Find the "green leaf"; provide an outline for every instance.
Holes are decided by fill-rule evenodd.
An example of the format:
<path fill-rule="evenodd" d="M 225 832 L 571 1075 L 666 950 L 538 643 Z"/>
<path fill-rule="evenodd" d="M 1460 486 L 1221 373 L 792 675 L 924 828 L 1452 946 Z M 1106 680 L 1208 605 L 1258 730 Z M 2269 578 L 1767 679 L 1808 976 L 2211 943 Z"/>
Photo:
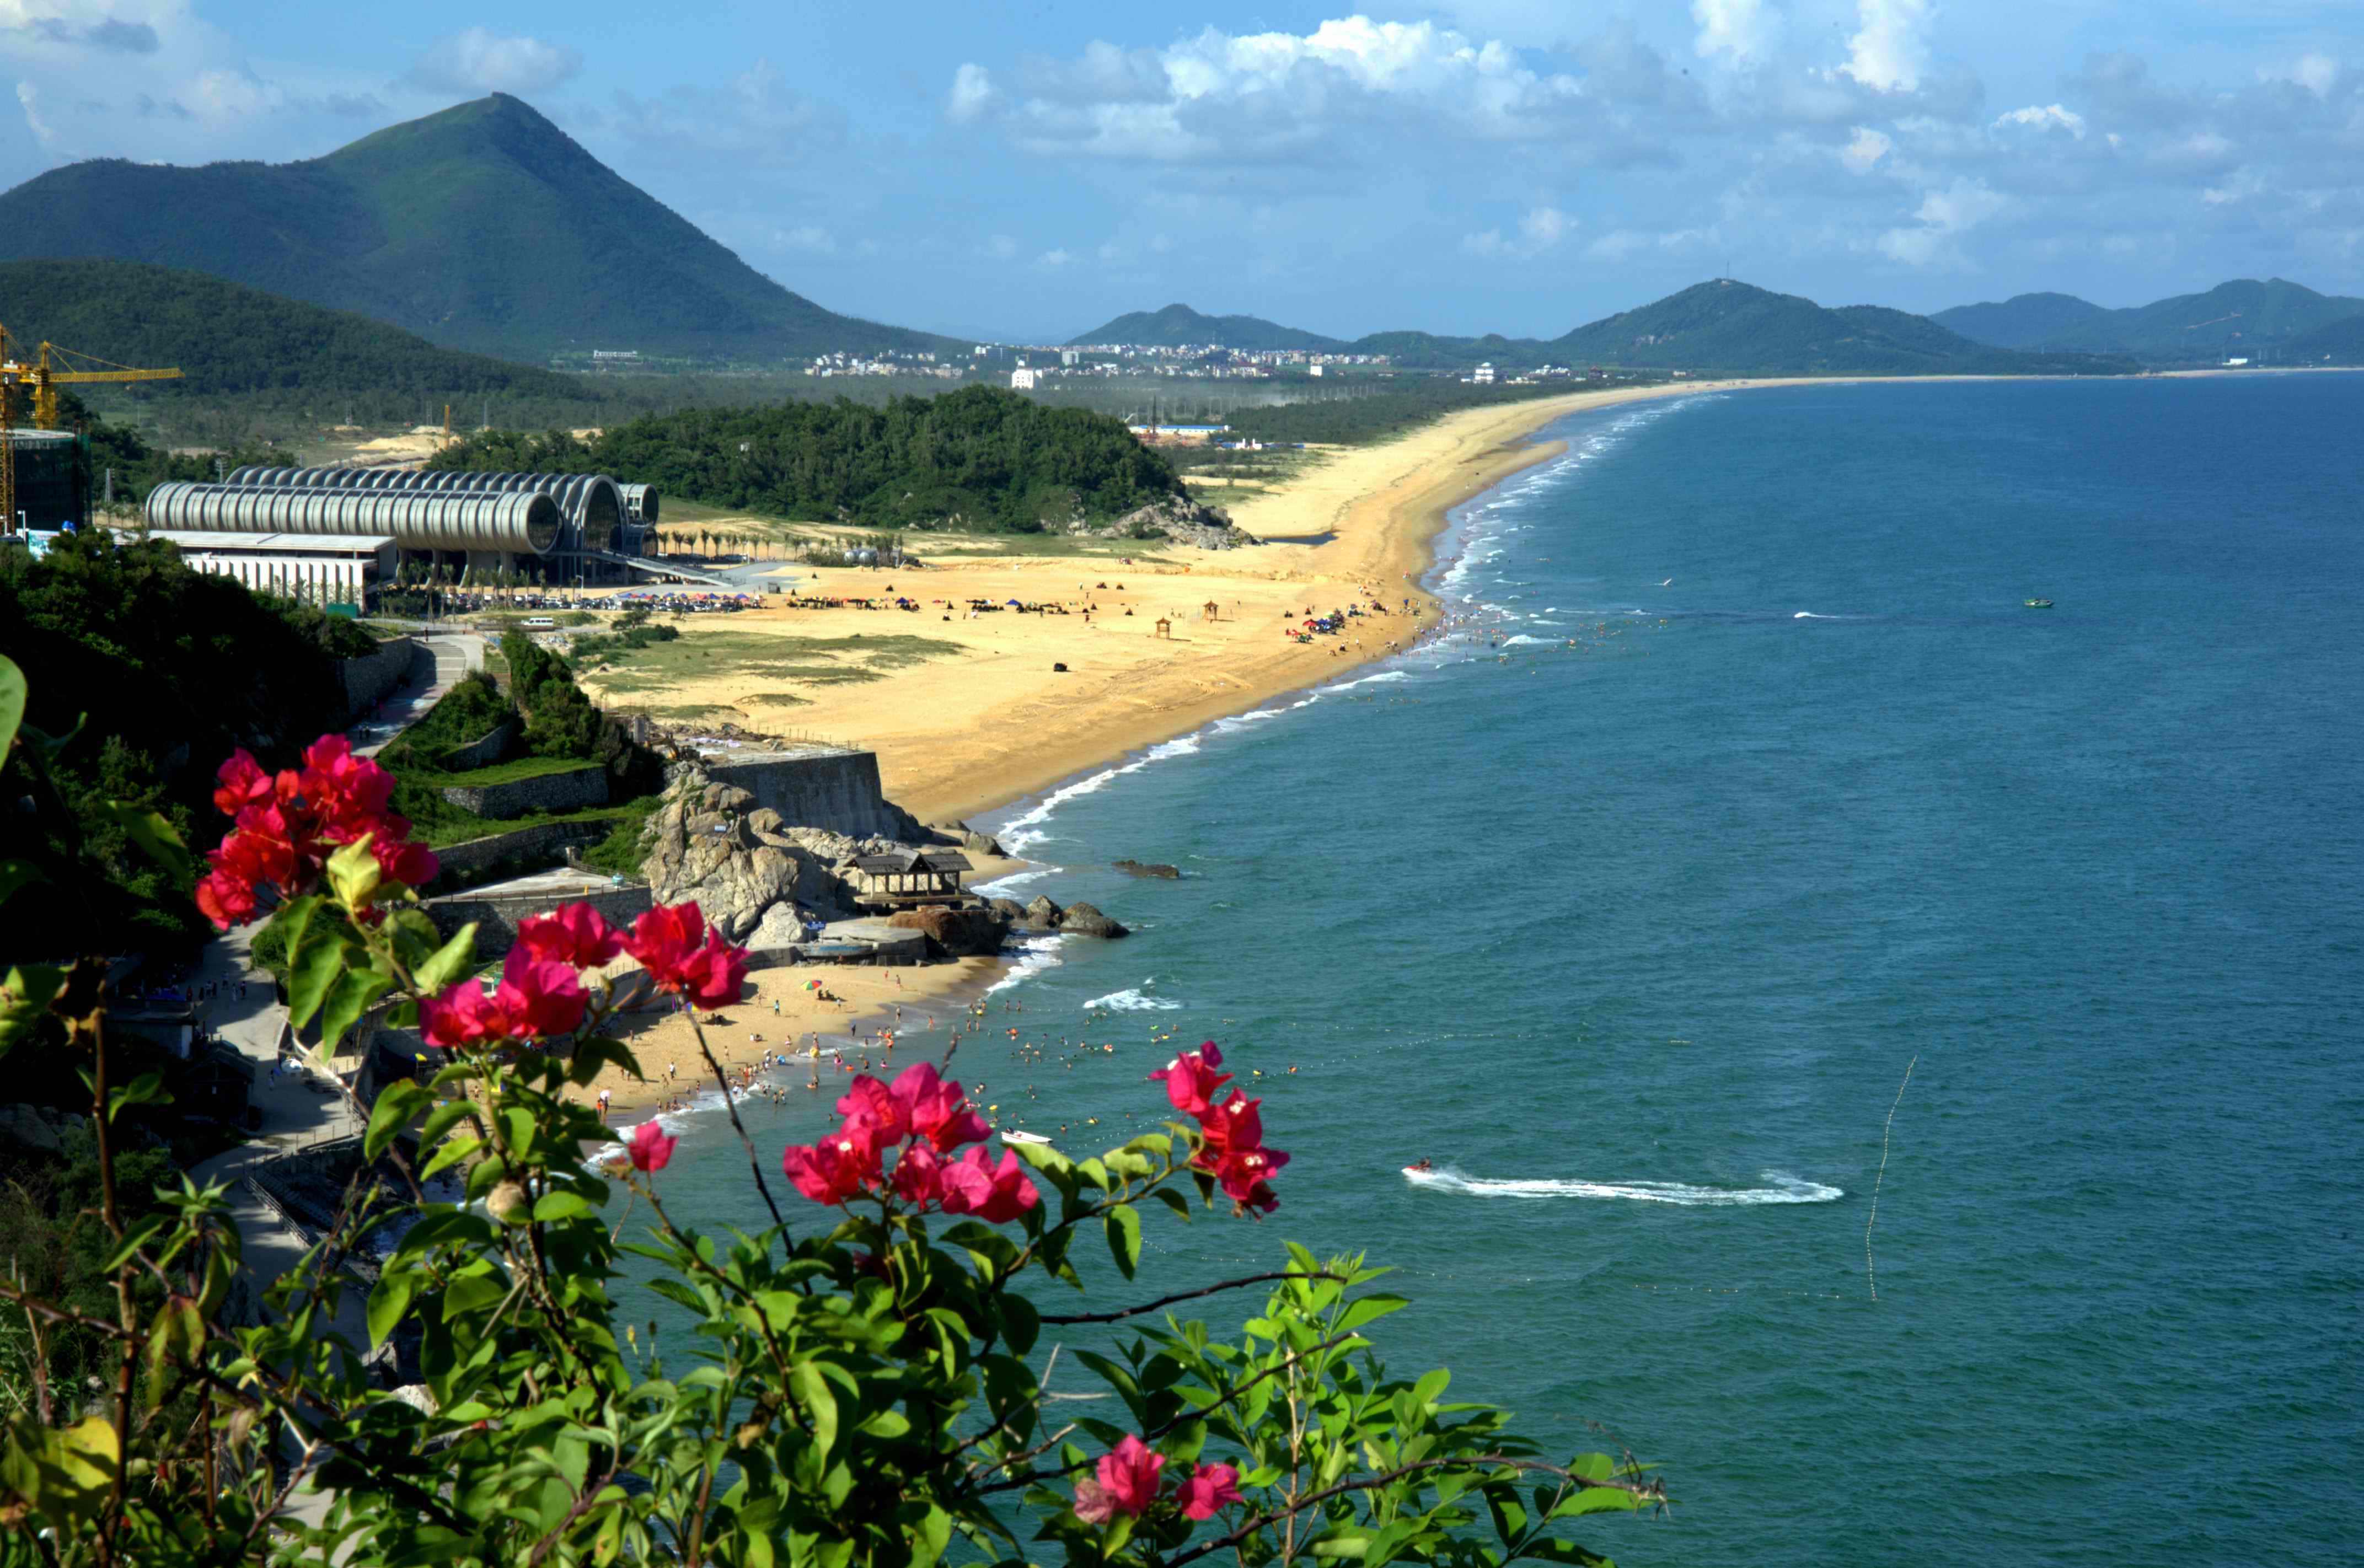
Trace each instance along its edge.
<path fill-rule="evenodd" d="M 364 1157 L 374 1162 L 421 1108 L 432 1103 L 432 1096 L 422 1087 L 411 1082 L 398 1080 L 387 1084 L 381 1092 L 372 1112 L 364 1141 Z"/>
<path fill-rule="evenodd" d="M 7 1048 L 37 1025 L 64 984 L 65 971 L 61 967 L 47 965 L 24 965 L 9 969 L 0 993 L 0 1051 Z"/>
<path fill-rule="evenodd" d="M 1434 1405 L 1440 1400 L 1449 1384 L 1451 1375 L 1447 1369 L 1435 1369 L 1422 1375 L 1415 1384 L 1411 1392 L 1411 1399 L 1415 1407 L 1423 1407 Z"/>
<path fill-rule="evenodd" d="M 0 655 L 0 765 L 5 765 L 8 752 L 21 724 L 28 698 L 28 684 L 20 667 L 5 655 Z"/>
<path fill-rule="evenodd" d="M 1593 1486 L 1582 1489 L 1561 1502 L 1551 1513 L 1551 1518 L 1575 1518 L 1595 1513 L 1614 1511 L 1632 1512 L 1638 1508 L 1639 1501 L 1634 1494 L 1619 1488 Z"/>
<path fill-rule="evenodd" d="M 1104 1221 L 1105 1233 L 1112 1257 L 1121 1273 L 1128 1281 L 1133 1277 L 1141 1251 L 1141 1224 L 1138 1211 L 1130 1204 L 1117 1206 L 1109 1211 Z"/>
<path fill-rule="evenodd" d="M 791 1367 L 789 1382 L 791 1395 L 808 1410 L 811 1422 L 815 1440 L 823 1456 L 827 1455 L 836 1445 L 839 1419 L 835 1396 L 824 1376 L 813 1362 L 800 1362 Z"/>
<path fill-rule="evenodd" d="M 439 1103 L 429 1115 L 421 1129 L 418 1140 L 420 1149 L 430 1149 L 452 1128 L 464 1120 L 474 1107 L 473 1102 L 465 1099 L 455 1099 Z"/>
<path fill-rule="evenodd" d="M 473 921 L 466 924 L 415 970 L 413 977 L 418 990 L 428 995 L 438 995 L 472 968 L 474 940 L 479 925 Z"/>
<path fill-rule="evenodd" d="M 1002 1337 L 1012 1351 L 1021 1356 L 1028 1353 L 1038 1340 L 1041 1328 L 1040 1313 L 1031 1302 L 1013 1293 L 1004 1293 L 999 1296 Z"/>
<path fill-rule="evenodd" d="M 604 1037 L 588 1037 L 575 1042 L 570 1061 L 568 1075 L 571 1082 L 578 1085 L 589 1084 L 604 1065 L 614 1064 L 636 1080 L 645 1081 L 645 1076 L 630 1051 L 619 1040 Z"/>
<path fill-rule="evenodd" d="M 355 967 L 345 969 L 331 984 L 322 1014 L 321 1040 L 333 1055 L 335 1046 L 379 997 L 392 987 L 392 978 L 372 968 Z"/>
<path fill-rule="evenodd" d="M 1357 1299 L 1347 1308 L 1339 1322 L 1339 1330 L 1351 1332 L 1372 1321 L 1399 1310 L 1409 1305 L 1405 1298 L 1390 1296 L 1372 1296 Z"/>
<path fill-rule="evenodd" d="M 1590 1551 L 1574 1542 L 1553 1537 L 1541 1537 L 1530 1542 L 1525 1549 L 1525 1555 L 1545 1562 L 1565 1565 L 1568 1568 L 1614 1568 L 1613 1561 Z"/>
<path fill-rule="evenodd" d="M 382 1275 L 369 1300 L 366 1318 L 373 1349 L 383 1344 L 407 1312 L 418 1288 L 422 1275 L 406 1270 L 401 1272 L 389 1271 Z"/>
<path fill-rule="evenodd" d="M 308 941 L 292 957 L 288 987 L 290 1018 L 295 1028 L 304 1028 L 318 1013 L 333 987 L 348 968 L 353 951 L 340 939 Z"/>
<path fill-rule="evenodd" d="M 370 847 L 374 834 L 365 834 L 331 854 L 325 866 L 327 881 L 345 907 L 357 912 L 368 906 L 383 881 L 383 873 Z"/>
<path fill-rule="evenodd" d="M 544 1193 L 534 1204 L 533 1219 L 542 1222 L 554 1222 L 572 1218 L 592 1212 L 592 1206 L 579 1194 L 563 1189 Z"/>
<path fill-rule="evenodd" d="M 162 1073 L 150 1073 L 139 1075 L 128 1085 L 110 1092 L 107 1118 L 110 1126 L 122 1109 L 129 1106 L 150 1103 L 171 1103 L 173 1096 L 164 1089 Z"/>
<path fill-rule="evenodd" d="M 7 898 L 21 888 L 45 880 L 38 869 L 29 862 L 15 860 L 0 860 L 0 903 L 5 903 Z"/>
<path fill-rule="evenodd" d="M 158 812 L 108 801 L 103 809 L 106 816 L 117 824 L 139 849 L 170 873 L 177 884 L 184 887 L 193 886 L 196 879 L 194 862 L 184 843 L 167 820 Z"/>

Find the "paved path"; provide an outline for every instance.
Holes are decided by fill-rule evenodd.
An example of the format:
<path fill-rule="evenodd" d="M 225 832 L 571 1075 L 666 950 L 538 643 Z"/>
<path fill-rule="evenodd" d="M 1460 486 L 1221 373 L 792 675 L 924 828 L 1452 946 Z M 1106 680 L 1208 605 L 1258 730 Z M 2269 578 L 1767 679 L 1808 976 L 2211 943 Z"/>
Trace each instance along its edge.
<path fill-rule="evenodd" d="M 420 717 L 467 674 L 484 668 L 487 640 L 479 634 L 450 632 L 420 638 L 435 660 L 432 676 L 424 682 L 412 682 L 388 695 L 351 733 L 358 755 L 372 756 L 407 726 Z"/>
<path fill-rule="evenodd" d="M 217 983 L 218 994 L 195 1004 L 209 1030 L 238 1049 L 255 1071 L 250 1104 L 262 1112 L 262 1128 L 253 1140 L 202 1162 L 188 1173 L 199 1185 L 217 1180 L 229 1183 L 228 1201 L 242 1243 L 239 1285 L 258 1310 L 268 1284 L 295 1268 L 310 1244 L 246 1178 L 252 1164 L 319 1140 L 358 1134 L 364 1127 L 341 1093 L 329 1092 L 322 1075 L 308 1069 L 281 1075 L 277 1088 L 272 1087 L 272 1070 L 286 1029 L 287 1010 L 277 1003 L 271 975 L 251 963 L 249 948 L 255 927 L 237 928 L 206 946 L 191 981 L 195 988 Z M 356 1282 L 346 1283 L 332 1326 L 357 1351 L 367 1351 L 366 1292 Z M 292 1494 L 284 1512 L 315 1526 L 324 1523 L 329 1499 L 307 1485 Z M 292 1462 L 299 1453 L 283 1443 L 283 1458 Z"/>

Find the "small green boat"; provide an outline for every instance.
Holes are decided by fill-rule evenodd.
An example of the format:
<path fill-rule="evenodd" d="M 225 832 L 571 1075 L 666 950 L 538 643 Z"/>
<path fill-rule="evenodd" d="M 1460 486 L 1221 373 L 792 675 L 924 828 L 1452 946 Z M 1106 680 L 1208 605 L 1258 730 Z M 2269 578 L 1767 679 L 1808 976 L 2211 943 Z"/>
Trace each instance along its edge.
<path fill-rule="evenodd" d="M 2049 608 L 2054 607 L 2054 601 L 2047 598 L 2031 597 L 2024 600 L 2024 606 L 2030 608 Z"/>

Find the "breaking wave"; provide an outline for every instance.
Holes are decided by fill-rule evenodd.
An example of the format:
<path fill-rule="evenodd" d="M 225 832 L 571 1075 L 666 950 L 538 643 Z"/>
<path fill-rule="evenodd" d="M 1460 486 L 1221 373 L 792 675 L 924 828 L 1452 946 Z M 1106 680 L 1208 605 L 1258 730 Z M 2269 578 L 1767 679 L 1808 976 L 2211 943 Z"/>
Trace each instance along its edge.
<path fill-rule="evenodd" d="M 1084 1006 L 1088 1010 L 1102 1009 L 1113 1011 L 1149 1011 L 1179 1010 L 1186 1005 L 1179 1001 L 1149 995 L 1140 988 L 1130 988 L 1087 1002 Z"/>
<path fill-rule="evenodd" d="M 1676 1183 L 1645 1182 L 1617 1184 L 1547 1179 L 1506 1180 L 1469 1177 L 1449 1168 L 1422 1172 L 1406 1170 L 1405 1178 L 1414 1185 L 1457 1195 L 1482 1197 L 1539 1198 L 1571 1197 L 1660 1203 L 1684 1207 L 1738 1207 L 1828 1203 L 1845 1195 L 1841 1188 L 1807 1181 L 1774 1170 L 1761 1173 L 1767 1186 L 1740 1189 L 1707 1187 Z"/>

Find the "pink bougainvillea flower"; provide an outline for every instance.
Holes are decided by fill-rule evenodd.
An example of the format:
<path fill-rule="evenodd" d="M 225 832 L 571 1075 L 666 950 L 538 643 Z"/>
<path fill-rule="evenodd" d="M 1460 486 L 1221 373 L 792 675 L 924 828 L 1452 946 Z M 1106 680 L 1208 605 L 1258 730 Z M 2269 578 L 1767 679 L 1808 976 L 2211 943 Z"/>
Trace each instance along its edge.
<path fill-rule="evenodd" d="M 698 950 L 705 937 L 705 925 L 698 904 L 694 900 L 673 906 L 657 906 L 640 916 L 623 947 L 648 973 L 653 984 L 661 990 L 678 993 L 684 989 L 683 967 Z"/>
<path fill-rule="evenodd" d="M 195 891 L 195 899 L 200 910 L 217 929 L 225 930 L 251 917 L 257 906 L 256 887 L 251 882 L 217 869 L 200 881 Z"/>
<path fill-rule="evenodd" d="M 939 1152 L 949 1152 L 965 1143 L 980 1142 L 989 1136 L 990 1129 L 972 1109 L 959 1081 L 941 1080 L 933 1065 L 921 1062 L 907 1069 L 897 1078 L 891 1093 L 903 1106 L 911 1135 L 928 1140 Z"/>
<path fill-rule="evenodd" d="M 1163 1080 L 1174 1108 L 1188 1116 L 1202 1117 L 1208 1112 L 1214 1095 L 1232 1076 L 1213 1071 L 1223 1060 L 1218 1046 L 1212 1040 L 1202 1043 L 1200 1050 L 1177 1056 L 1166 1067 L 1148 1075 L 1151 1080 Z"/>
<path fill-rule="evenodd" d="M 304 752 L 305 768 L 298 777 L 298 787 L 307 802 L 325 824 L 350 839 L 358 837 L 386 813 L 395 785 L 394 777 L 374 761 L 352 757 L 350 741 L 342 735 L 323 735 Z"/>
<path fill-rule="evenodd" d="M 1210 1107 L 1200 1116 L 1206 1148 L 1211 1154 L 1232 1149 L 1254 1149 L 1262 1146 L 1264 1137 L 1259 1110 L 1261 1098 L 1252 1099 L 1235 1089 L 1226 1102 Z"/>
<path fill-rule="evenodd" d="M 1223 1463 L 1199 1464 L 1183 1482 L 1179 1495 L 1184 1516 L 1192 1520 L 1202 1521 L 1211 1518 L 1224 1507 L 1243 1501 L 1237 1488 L 1238 1470 L 1233 1466 Z"/>
<path fill-rule="evenodd" d="M 863 1127 L 848 1125 L 810 1146 L 789 1146 L 784 1152 L 782 1169 L 800 1193 L 809 1200 L 820 1204 L 840 1204 L 879 1184 L 880 1150 Z"/>
<path fill-rule="evenodd" d="M 274 786 L 272 775 L 262 771 L 246 749 L 238 748 L 217 771 L 218 786 L 213 795 L 216 806 L 225 815 L 234 817 L 247 806 L 262 804 L 273 798 Z"/>
<path fill-rule="evenodd" d="M 586 1008 L 586 999 L 575 970 L 567 963 L 538 958 L 527 946 L 512 946 L 504 962 L 503 977 L 494 998 L 515 1035 L 542 1037 L 570 1034 L 580 1025 Z"/>
<path fill-rule="evenodd" d="M 910 1132 L 908 1105 L 903 1098 L 875 1076 L 864 1074 L 856 1078 L 846 1094 L 836 1102 L 836 1109 L 849 1123 L 859 1122 L 868 1128 L 873 1137 L 881 1146 L 898 1143 Z"/>
<path fill-rule="evenodd" d="M 1096 1466 L 1095 1478 L 1113 1512 L 1138 1517 L 1156 1501 L 1165 1457 L 1153 1451 L 1137 1437 L 1127 1434 L 1112 1451 L 1100 1457 Z"/>
<path fill-rule="evenodd" d="M 944 1196 L 944 1164 L 933 1148 L 922 1141 L 905 1149 L 898 1157 L 891 1176 L 891 1187 L 898 1196 L 919 1208 L 939 1204 Z"/>
<path fill-rule="evenodd" d="M 389 831 L 380 831 L 371 841 L 372 853 L 385 878 L 415 887 L 433 880 L 440 871 L 440 860 L 425 846 L 396 837 L 391 829 L 392 824 L 399 824 L 401 831 L 407 833 L 408 825 L 403 818 L 390 818 Z"/>
<path fill-rule="evenodd" d="M 1278 1200 L 1270 1186 L 1267 1179 L 1288 1162 L 1289 1155 L 1278 1151 L 1260 1148 L 1227 1151 L 1210 1169 L 1223 1193 L 1243 1207 L 1268 1214 L 1277 1208 Z"/>
<path fill-rule="evenodd" d="M 997 1164 L 984 1147 L 971 1147 L 959 1159 L 942 1167 L 943 1208 L 946 1213 L 971 1215 L 988 1223 L 1004 1223 L 1018 1218 L 1039 1202 L 1039 1194 L 1015 1154 L 1004 1149 Z"/>
<path fill-rule="evenodd" d="M 519 925 L 519 942 L 544 960 L 566 963 L 579 969 L 600 967 L 614 959 L 623 947 L 624 936 L 608 925 L 601 915 L 588 903 L 579 902 L 563 906 L 550 914 L 528 918 Z"/>
<path fill-rule="evenodd" d="M 653 1118 L 637 1127 L 625 1145 L 633 1168 L 642 1173 L 653 1173 L 663 1169 L 670 1160 L 678 1140 L 677 1137 L 667 1137 L 659 1122 Z"/>
<path fill-rule="evenodd" d="M 1087 1524 L 1098 1525 L 1105 1524 L 1114 1518 L 1117 1510 L 1108 1495 L 1096 1479 L 1087 1476 L 1079 1478 L 1076 1485 L 1074 1509 L 1079 1519 Z"/>
<path fill-rule="evenodd" d="M 712 1008 L 737 1003 L 742 997 L 749 955 L 746 950 L 729 944 L 718 931 L 709 931 L 705 945 L 687 958 L 681 967 L 684 995 L 692 1005 Z"/>
<path fill-rule="evenodd" d="M 423 998 L 419 1004 L 421 1035 L 427 1043 L 448 1051 L 507 1035 L 507 1021 L 497 1004 L 486 995 L 475 978 L 458 980 L 438 996 Z"/>

